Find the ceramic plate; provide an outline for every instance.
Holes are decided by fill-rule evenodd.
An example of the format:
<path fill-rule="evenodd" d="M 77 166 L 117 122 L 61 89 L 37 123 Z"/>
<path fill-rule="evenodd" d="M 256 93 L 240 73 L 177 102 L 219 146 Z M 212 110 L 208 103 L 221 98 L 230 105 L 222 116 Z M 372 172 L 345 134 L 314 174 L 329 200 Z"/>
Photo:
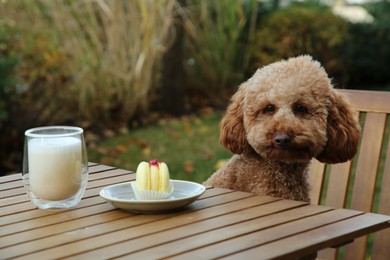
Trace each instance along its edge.
<path fill-rule="evenodd" d="M 174 186 L 174 191 L 167 200 L 136 200 L 131 186 L 131 182 L 122 183 L 106 187 L 100 191 L 100 196 L 102 197 L 114 206 L 131 212 L 142 213 L 157 213 L 181 208 L 190 204 L 200 197 L 205 192 L 205 188 L 203 185 L 196 183 L 187 181 L 175 180 L 171 180 Z"/>

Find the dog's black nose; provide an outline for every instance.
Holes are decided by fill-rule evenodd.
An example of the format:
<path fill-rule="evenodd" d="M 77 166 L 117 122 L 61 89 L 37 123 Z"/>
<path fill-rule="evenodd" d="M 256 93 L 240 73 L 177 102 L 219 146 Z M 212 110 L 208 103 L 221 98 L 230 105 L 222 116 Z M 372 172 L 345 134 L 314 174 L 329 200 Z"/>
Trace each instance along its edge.
<path fill-rule="evenodd" d="M 284 148 L 288 146 L 291 140 L 289 136 L 287 134 L 283 133 L 278 133 L 280 134 L 276 134 L 276 136 L 274 138 L 274 142 L 276 146 L 280 148 Z"/>

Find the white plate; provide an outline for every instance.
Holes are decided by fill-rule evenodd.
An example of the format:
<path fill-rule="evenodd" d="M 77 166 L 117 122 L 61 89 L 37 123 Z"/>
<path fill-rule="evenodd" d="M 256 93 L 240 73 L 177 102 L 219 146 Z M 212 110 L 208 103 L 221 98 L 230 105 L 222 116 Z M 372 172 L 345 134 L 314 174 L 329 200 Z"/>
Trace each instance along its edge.
<path fill-rule="evenodd" d="M 131 212 L 142 213 L 157 213 L 181 208 L 190 204 L 200 197 L 205 192 L 205 188 L 203 185 L 193 182 L 177 180 L 171 180 L 174 186 L 174 191 L 167 200 L 136 200 L 130 182 L 113 185 L 105 188 L 100 191 L 100 196 L 102 197 L 114 206 Z"/>

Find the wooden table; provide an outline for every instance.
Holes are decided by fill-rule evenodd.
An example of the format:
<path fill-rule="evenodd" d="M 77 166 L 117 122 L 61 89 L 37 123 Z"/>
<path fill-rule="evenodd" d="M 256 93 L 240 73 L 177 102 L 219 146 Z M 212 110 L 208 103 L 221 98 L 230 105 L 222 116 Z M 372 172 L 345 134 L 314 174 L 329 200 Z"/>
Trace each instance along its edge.
<path fill-rule="evenodd" d="M 36 209 L 29 200 L 23 188 L 20 174 L 12 175 L 0 178 L 0 258 L 52 259 L 64 258 L 91 259 L 121 258 L 128 259 L 152 259 L 165 257 L 183 259 L 207 259 L 221 257 L 236 259 L 249 259 L 288 258 L 314 254 L 320 249 L 345 243 L 355 238 L 390 226 L 390 216 L 326 207 L 309 205 L 305 203 L 216 188 L 208 188 L 202 197 L 189 206 L 178 212 L 144 215 L 131 213 L 116 209 L 98 195 L 102 187 L 135 179 L 129 171 L 91 163 L 88 187 L 83 199 L 77 208 L 65 211 L 46 211 Z"/>

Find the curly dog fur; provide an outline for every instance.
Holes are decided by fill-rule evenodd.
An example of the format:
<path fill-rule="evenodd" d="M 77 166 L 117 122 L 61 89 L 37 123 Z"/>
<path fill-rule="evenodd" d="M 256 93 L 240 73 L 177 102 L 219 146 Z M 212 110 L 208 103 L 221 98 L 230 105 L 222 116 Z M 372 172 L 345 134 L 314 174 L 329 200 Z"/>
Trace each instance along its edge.
<path fill-rule="evenodd" d="M 302 201 L 310 201 L 309 194 L 309 186 L 307 182 L 307 172 L 311 159 L 315 158 L 326 163 L 340 163 L 351 159 L 356 153 L 359 139 L 360 129 L 357 117 L 350 105 L 343 96 L 334 89 L 327 74 L 318 61 L 314 61 L 309 55 L 305 55 L 274 63 L 260 69 L 248 80 L 242 84 L 234 95 L 224 117 L 221 122 L 220 142 L 234 154 L 230 161 L 211 176 L 205 183 L 207 185 Z"/>

